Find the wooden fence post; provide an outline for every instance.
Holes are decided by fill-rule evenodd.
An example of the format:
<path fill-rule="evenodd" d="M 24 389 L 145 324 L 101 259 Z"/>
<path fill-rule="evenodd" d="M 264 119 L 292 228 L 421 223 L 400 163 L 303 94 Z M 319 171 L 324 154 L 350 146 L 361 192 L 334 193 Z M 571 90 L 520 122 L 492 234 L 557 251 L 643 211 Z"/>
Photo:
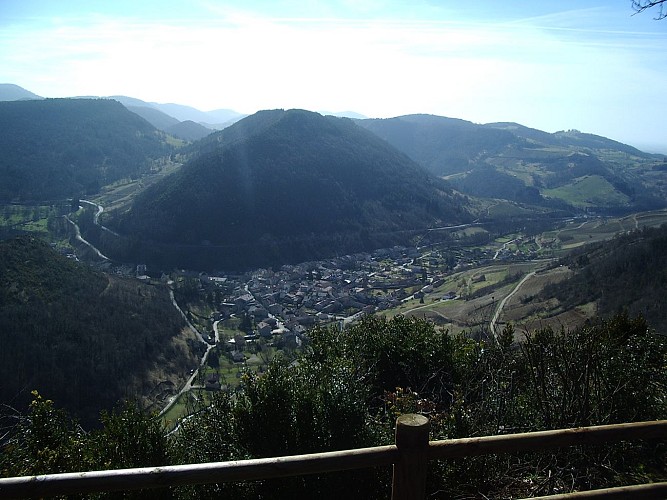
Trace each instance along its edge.
<path fill-rule="evenodd" d="M 425 499 L 426 479 L 428 460 L 429 432 L 429 419 L 425 416 L 414 414 L 405 414 L 398 417 L 396 422 L 395 443 L 398 449 L 400 457 L 393 467 L 392 500 L 421 500 Z"/>

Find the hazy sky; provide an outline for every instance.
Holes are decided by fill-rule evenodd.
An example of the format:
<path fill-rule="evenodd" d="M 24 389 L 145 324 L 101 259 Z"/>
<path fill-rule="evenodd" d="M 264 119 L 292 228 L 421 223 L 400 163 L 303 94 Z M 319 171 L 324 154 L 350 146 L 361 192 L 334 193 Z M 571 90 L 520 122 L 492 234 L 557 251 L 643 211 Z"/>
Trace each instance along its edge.
<path fill-rule="evenodd" d="M 655 11 L 632 16 L 631 0 L 527 1 L 372 0 L 328 2 L 309 0 L 283 1 L 149 0 L 0 0 L 0 82 L 19 85 L 46 98 L 82 95 L 127 95 L 148 101 L 181 103 L 205 110 L 227 108 L 246 113 L 269 108 L 298 108 L 333 111 L 355 111 L 370 117 L 387 117 L 413 113 L 428 113 L 470 120 L 475 122 L 512 121 L 551 132 L 573 128 L 667 153 L 667 21 L 654 21 Z"/>

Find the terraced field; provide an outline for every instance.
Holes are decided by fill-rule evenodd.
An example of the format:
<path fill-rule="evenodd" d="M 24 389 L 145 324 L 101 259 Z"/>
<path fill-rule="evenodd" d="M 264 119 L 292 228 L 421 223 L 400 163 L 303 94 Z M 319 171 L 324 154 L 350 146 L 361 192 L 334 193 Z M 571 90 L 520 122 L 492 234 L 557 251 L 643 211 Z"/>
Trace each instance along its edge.
<path fill-rule="evenodd" d="M 465 331 L 478 335 L 491 334 L 489 325 L 501 302 L 513 292 L 524 276 L 534 272 L 504 304 L 498 315 L 497 327 L 501 328 L 510 321 L 515 327 L 519 339 L 523 331 L 548 326 L 558 329 L 576 327 L 596 314 L 596 304 L 582 304 L 573 309 L 564 310 L 556 299 L 540 300 L 539 295 L 545 286 L 567 278 L 571 273 L 570 269 L 558 265 L 556 258 L 565 255 L 572 250 L 586 244 L 607 240 L 621 233 L 645 227 L 656 227 L 667 222 L 667 209 L 630 215 L 618 218 L 596 218 L 572 220 L 559 229 L 543 233 L 534 239 L 541 245 L 549 245 L 554 257 L 523 262 L 486 265 L 461 271 L 447 276 L 442 285 L 425 294 L 423 298 L 408 297 L 399 307 L 385 312 L 389 317 L 398 314 L 427 318 L 454 333 Z M 506 237 L 495 241 L 494 245 L 500 247 L 511 244 L 512 238 Z M 511 248 L 520 251 L 521 247 Z"/>

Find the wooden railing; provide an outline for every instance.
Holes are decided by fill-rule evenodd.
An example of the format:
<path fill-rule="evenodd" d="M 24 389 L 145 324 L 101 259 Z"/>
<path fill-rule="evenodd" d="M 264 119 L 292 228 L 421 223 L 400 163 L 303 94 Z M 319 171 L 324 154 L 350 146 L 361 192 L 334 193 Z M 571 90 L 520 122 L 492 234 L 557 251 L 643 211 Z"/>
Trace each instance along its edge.
<path fill-rule="evenodd" d="M 0 479 L 0 498 L 22 498 L 108 491 L 131 490 L 235 481 L 267 479 L 393 465 L 392 500 L 424 499 L 427 465 L 429 460 L 454 458 L 511 452 L 520 452 L 578 445 L 591 445 L 631 439 L 667 439 L 667 420 L 579 428 L 428 442 L 429 422 L 425 416 L 401 415 L 397 420 L 395 445 L 295 456 L 212 463 L 30 476 Z M 667 499 L 667 482 L 543 497 L 551 500 L 613 498 Z"/>

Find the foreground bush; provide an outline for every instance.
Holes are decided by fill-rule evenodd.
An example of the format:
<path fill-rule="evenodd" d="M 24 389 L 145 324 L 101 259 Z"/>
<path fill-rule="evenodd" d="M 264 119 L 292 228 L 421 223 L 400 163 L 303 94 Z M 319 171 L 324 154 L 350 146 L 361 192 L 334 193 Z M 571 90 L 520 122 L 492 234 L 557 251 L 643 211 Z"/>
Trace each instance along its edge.
<path fill-rule="evenodd" d="M 525 342 L 514 344 L 511 326 L 495 341 L 476 341 L 464 336 L 451 336 L 425 321 L 398 317 L 390 320 L 373 316 L 346 330 L 318 329 L 311 332 L 311 345 L 293 364 L 277 358 L 263 375 L 246 373 L 239 393 L 217 392 L 210 406 L 199 409 L 168 437 L 154 419 L 130 405 L 102 417 L 100 430 L 86 434 L 64 413 L 37 395 L 28 412 L 4 439 L 0 461 L 3 476 L 34 474 L 78 470 L 217 461 L 318 452 L 388 444 L 392 442 L 395 416 L 414 411 L 430 416 L 432 439 L 438 439 L 667 418 L 667 350 L 664 337 L 652 333 L 643 320 L 622 315 L 571 331 L 541 330 L 526 334 Z M 665 475 L 665 443 L 624 444 L 435 462 L 429 464 L 429 487 L 434 498 L 504 497 L 543 494 L 648 481 Z M 385 498 L 390 487 L 390 470 L 364 470 L 353 472 L 246 483 L 177 488 L 168 493 L 178 498 L 213 498 L 224 494 L 236 498 Z"/>

